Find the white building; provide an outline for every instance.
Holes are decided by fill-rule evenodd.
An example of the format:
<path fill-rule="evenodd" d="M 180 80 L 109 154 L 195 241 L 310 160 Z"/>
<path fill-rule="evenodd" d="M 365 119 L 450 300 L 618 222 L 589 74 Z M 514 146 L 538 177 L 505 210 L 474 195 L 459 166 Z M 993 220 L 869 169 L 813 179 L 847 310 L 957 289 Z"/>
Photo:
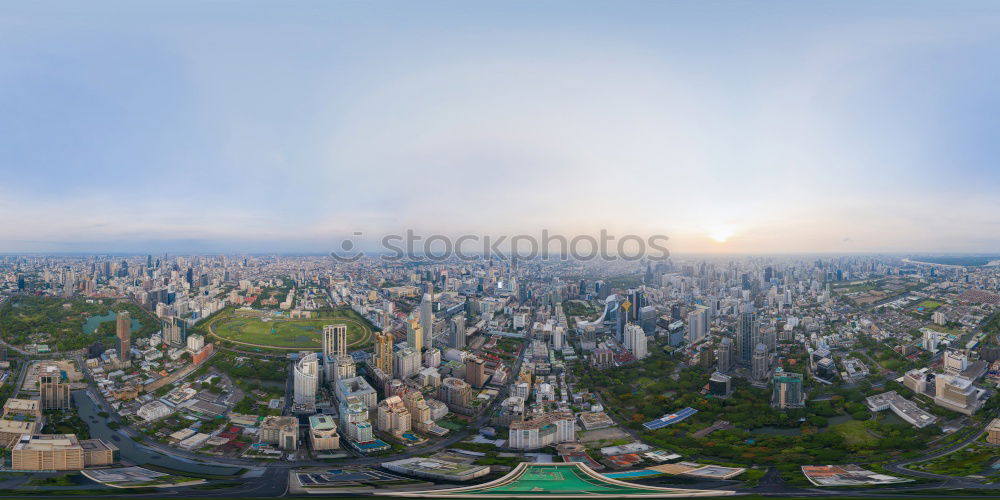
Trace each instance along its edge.
<path fill-rule="evenodd" d="M 648 355 L 647 346 L 647 340 L 646 335 L 640 325 L 630 323 L 625 326 L 624 337 L 625 346 L 633 355 L 637 359 L 643 359 Z"/>
<path fill-rule="evenodd" d="M 528 420 L 511 422 L 509 436 L 509 447 L 517 449 L 535 449 L 551 445 L 575 441 L 575 418 L 572 412 L 551 412 Z"/>
<path fill-rule="evenodd" d="M 205 341 L 203 336 L 199 334 L 190 334 L 187 338 L 187 350 L 192 353 L 196 353 L 200 351 L 205 345 Z"/>
<path fill-rule="evenodd" d="M 943 358 L 944 369 L 946 373 L 953 375 L 959 375 L 968 368 L 968 356 L 957 351 L 947 351 Z"/>
<path fill-rule="evenodd" d="M 396 365 L 394 368 L 396 377 L 400 379 L 406 379 L 416 374 L 419 370 L 421 366 L 421 356 L 419 351 L 411 347 L 407 347 L 398 351 L 393 359 Z"/>
<path fill-rule="evenodd" d="M 167 416 L 173 413 L 173 408 L 158 400 L 142 405 L 135 414 L 147 422 L 151 422 Z"/>
<path fill-rule="evenodd" d="M 315 399 L 319 382 L 319 372 L 318 357 L 316 353 L 311 353 L 299 360 L 295 367 L 294 374 L 294 400 L 295 404 L 315 403 Z"/>

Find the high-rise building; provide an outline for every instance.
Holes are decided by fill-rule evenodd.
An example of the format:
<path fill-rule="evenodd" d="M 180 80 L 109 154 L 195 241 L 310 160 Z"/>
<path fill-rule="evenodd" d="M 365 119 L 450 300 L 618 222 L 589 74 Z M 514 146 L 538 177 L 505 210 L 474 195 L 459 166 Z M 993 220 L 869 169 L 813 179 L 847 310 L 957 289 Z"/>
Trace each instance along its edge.
<path fill-rule="evenodd" d="M 648 335 L 654 335 L 656 326 L 657 314 L 657 309 L 653 306 L 644 306 L 639 311 L 639 324 Z"/>
<path fill-rule="evenodd" d="M 772 404 L 779 409 L 792 408 L 799 408 L 805 405 L 805 395 L 803 389 L 803 375 L 798 373 L 785 372 L 779 367 L 775 372 L 773 379 L 773 387 Z"/>
<path fill-rule="evenodd" d="M 258 435 L 259 442 L 264 443 L 273 444 L 282 450 L 293 451 L 297 449 L 299 424 L 298 418 L 290 416 L 269 416 L 261 423 Z"/>
<path fill-rule="evenodd" d="M 333 378 L 329 382 L 334 383 L 337 381 L 356 377 L 356 364 L 353 358 L 349 355 L 344 355 L 336 358 L 333 362 L 334 367 L 333 372 Z"/>
<path fill-rule="evenodd" d="M 336 357 L 347 355 L 347 324 L 336 324 L 334 325 L 325 325 L 324 328 L 322 342 L 322 353 L 325 358 L 338 358 Z"/>
<path fill-rule="evenodd" d="M 434 322 L 433 305 L 433 284 L 430 288 L 430 293 L 425 293 L 420 304 L 420 324 L 423 336 L 422 340 L 423 344 L 421 348 L 426 349 L 432 347 L 433 341 L 433 326 Z"/>
<path fill-rule="evenodd" d="M 738 358 L 738 362 L 745 366 L 750 366 L 757 345 L 760 344 L 759 325 L 752 303 L 745 303 L 742 307 L 737 328 L 736 343 Z"/>
<path fill-rule="evenodd" d="M 59 410 L 70 409 L 71 405 L 70 394 L 70 384 L 62 382 L 59 375 L 41 375 L 39 379 L 40 402 L 42 410 L 58 409 Z"/>
<path fill-rule="evenodd" d="M 422 393 L 418 391 L 408 391 L 402 397 L 403 401 L 411 416 L 412 427 L 419 431 L 425 432 L 435 425 L 431 417 L 431 410 L 429 405 L 424 398 Z"/>
<path fill-rule="evenodd" d="M 337 449 L 339 446 L 340 437 L 337 431 L 337 424 L 334 418 L 328 415 L 314 415 L 309 418 L 309 440 L 311 448 L 317 451 Z"/>
<path fill-rule="evenodd" d="M 762 344 L 758 344 L 752 357 L 752 365 L 751 376 L 754 381 L 759 382 L 766 382 L 766 378 L 768 373 L 769 364 L 768 362 L 769 356 L 766 345 Z"/>
<path fill-rule="evenodd" d="M 344 435 L 351 441 L 361 443 L 374 441 L 374 435 L 372 427 L 368 420 L 369 418 L 369 409 L 365 402 L 359 397 L 350 396 L 340 401 L 339 410 L 341 422 L 340 427 Z"/>
<path fill-rule="evenodd" d="M 711 394 L 720 397 L 725 397 L 729 395 L 731 391 L 731 377 L 717 371 L 712 374 L 709 380 L 709 389 Z"/>
<path fill-rule="evenodd" d="M 411 415 L 400 396 L 391 396 L 379 402 L 377 412 L 377 426 L 378 430 L 392 434 L 399 435 L 411 429 Z"/>
<path fill-rule="evenodd" d="M 698 306 L 687 315 L 688 337 L 689 344 L 694 344 L 704 339 L 709 334 L 709 313 L 707 308 Z"/>
<path fill-rule="evenodd" d="M 554 445 L 566 442 L 575 441 L 575 415 L 571 412 L 558 411 L 540 415 L 528 420 L 514 421 L 509 424 L 509 437 L 508 446 L 517 449 L 535 449 L 550 445 Z"/>
<path fill-rule="evenodd" d="M 315 403 L 315 399 L 319 382 L 319 375 L 318 358 L 316 353 L 310 353 L 299 360 L 294 369 L 294 402 L 298 404 Z"/>
<path fill-rule="evenodd" d="M 393 335 L 386 331 L 381 332 L 376 332 L 375 337 L 375 341 L 373 361 L 374 367 L 380 369 L 390 380 L 393 376 Z"/>
<path fill-rule="evenodd" d="M 430 368 L 438 368 L 441 364 L 441 351 L 436 348 L 432 347 L 427 349 L 426 349 L 423 355 L 423 366 Z"/>
<path fill-rule="evenodd" d="M 186 347 L 187 335 L 187 325 L 184 320 L 175 316 L 170 316 L 163 319 L 161 324 L 162 336 L 162 340 L 164 344 L 173 347 Z"/>
<path fill-rule="evenodd" d="M 407 346 L 421 354 L 424 347 L 423 333 L 424 335 L 422 325 L 415 319 L 408 322 L 407 327 Z"/>
<path fill-rule="evenodd" d="M 451 319 L 450 328 L 450 346 L 456 349 L 463 349 L 466 345 L 466 319 L 465 315 L 460 313 Z"/>
<path fill-rule="evenodd" d="M 472 395 L 472 390 L 470 384 L 463 380 L 449 377 L 444 379 L 438 391 L 440 399 L 451 408 L 457 407 L 460 408 L 465 408 L 471 399 Z"/>
<path fill-rule="evenodd" d="M 564 342 L 564 329 L 560 326 L 556 326 L 553 330 L 551 336 L 552 347 L 555 349 L 562 349 Z"/>
<path fill-rule="evenodd" d="M 987 442 L 994 445 L 1000 445 L 1000 418 L 994 418 L 991 422 L 987 428 Z"/>
<path fill-rule="evenodd" d="M 647 346 L 647 337 L 641 326 L 635 323 L 629 323 L 625 326 L 624 337 L 624 342 L 625 346 L 633 355 L 637 359 L 643 359 L 648 355 Z"/>
<path fill-rule="evenodd" d="M 396 378 L 403 380 L 413 376 L 420 370 L 421 362 L 421 357 L 420 352 L 410 347 L 405 347 L 395 354 L 395 363 L 394 370 Z"/>
<path fill-rule="evenodd" d="M 974 414 L 981 405 L 979 399 L 980 393 L 970 379 L 960 376 L 942 374 L 935 377 L 935 396 L 934 400 L 937 405 L 968 415 Z"/>
<path fill-rule="evenodd" d="M 129 311 L 118 311 L 116 319 L 116 333 L 119 340 L 119 358 L 123 363 L 127 363 L 130 359 L 131 346 L 130 341 L 131 320 Z"/>
<path fill-rule="evenodd" d="M 721 373 L 727 373 L 731 370 L 733 365 L 732 360 L 733 352 L 732 343 L 729 337 L 725 337 L 721 339 L 720 344 L 716 352 L 716 356 L 718 361 L 718 371 Z"/>
<path fill-rule="evenodd" d="M 943 357 L 945 372 L 951 375 L 959 375 L 968 368 L 968 357 L 960 352 L 952 350 L 948 350 Z"/>
<path fill-rule="evenodd" d="M 346 340 L 347 338 L 347 326 L 344 324 L 336 324 L 334 325 L 325 325 L 323 330 L 322 341 L 322 349 L 321 353 L 324 369 L 324 377 L 327 383 L 331 383 L 335 380 L 336 376 L 337 361 L 343 356 L 347 356 Z"/>
<path fill-rule="evenodd" d="M 484 361 L 480 358 L 473 358 L 466 363 L 466 378 L 470 386 L 477 388 L 481 388 L 485 385 L 486 377 Z"/>

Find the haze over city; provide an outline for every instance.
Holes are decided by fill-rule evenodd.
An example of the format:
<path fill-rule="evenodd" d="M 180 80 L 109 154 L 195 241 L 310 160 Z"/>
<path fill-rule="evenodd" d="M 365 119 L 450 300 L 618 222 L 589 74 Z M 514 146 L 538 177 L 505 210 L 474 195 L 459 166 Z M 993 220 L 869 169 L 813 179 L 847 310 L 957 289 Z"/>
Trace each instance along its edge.
<path fill-rule="evenodd" d="M 0 4 L 0 228 L 0 252 L 327 251 L 355 231 L 377 236 L 411 228 L 426 234 L 513 234 L 548 230 L 567 235 L 610 232 L 669 235 L 672 252 L 989 252 L 1000 244 L 999 102 L 1000 4 L 993 2 L 808 2 L 549 2 L 490 3 L 438 2 L 356 3 L 343 2 L 241 3 L 238 10 L 226 3 L 26 2 Z"/>

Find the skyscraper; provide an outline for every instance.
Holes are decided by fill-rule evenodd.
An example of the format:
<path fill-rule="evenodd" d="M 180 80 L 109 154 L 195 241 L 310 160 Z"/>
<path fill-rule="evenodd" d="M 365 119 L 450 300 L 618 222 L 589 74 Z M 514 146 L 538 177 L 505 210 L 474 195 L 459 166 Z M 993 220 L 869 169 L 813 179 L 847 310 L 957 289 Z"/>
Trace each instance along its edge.
<path fill-rule="evenodd" d="M 420 304 L 420 323 L 423 335 L 423 348 L 427 349 L 433 346 L 433 325 L 434 321 L 433 306 L 433 284 L 430 288 L 430 293 L 425 293 Z"/>
<path fill-rule="evenodd" d="M 330 359 L 334 359 L 341 356 L 347 355 L 347 328 L 346 324 L 338 324 L 334 325 L 325 325 L 324 328 L 322 342 L 322 353 L 325 358 Z"/>
<path fill-rule="evenodd" d="M 44 375 L 39 377 L 40 405 L 42 410 L 57 409 L 61 410 L 70 408 L 70 387 L 68 383 L 62 383 L 59 375 Z"/>
<path fill-rule="evenodd" d="M 757 344 L 752 357 L 752 367 L 751 376 L 754 382 L 766 382 L 766 377 L 768 373 L 769 364 L 768 361 L 769 357 L 766 345 L 762 344 Z"/>
<path fill-rule="evenodd" d="M 408 346 L 419 353 L 421 354 L 424 346 L 423 333 L 423 329 L 420 323 L 415 319 L 408 322 L 407 331 L 407 342 Z"/>
<path fill-rule="evenodd" d="M 391 333 L 387 332 L 377 332 L 375 335 L 375 349 L 373 358 L 374 366 L 379 369 L 390 379 L 393 377 L 393 337 Z"/>
<path fill-rule="evenodd" d="M 755 348 L 760 343 L 759 326 L 752 303 L 746 303 L 741 306 L 741 311 L 737 329 L 736 343 L 739 363 L 745 366 L 750 366 Z"/>
<path fill-rule="evenodd" d="M 131 320 L 129 311 L 118 311 L 116 319 L 116 333 L 119 340 L 119 358 L 124 364 L 130 361 L 130 338 Z"/>
<path fill-rule="evenodd" d="M 466 365 L 467 374 L 466 378 L 470 386 L 477 388 L 481 388 L 485 385 L 486 377 L 484 360 L 478 358 L 472 358 Z"/>
<path fill-rule="evenodd" d="M 316 353 L 311 353 L 299 360 L 295 367 L 294 371 L 293 390 L 294 402 L 298 404 L 315 403 L 315 397 L 317 392 L 319 376 L 318 365 L 318 358 Z"/>
<path fill-rule="evenodd" d="M 785 372 L 779 367 L 775 372 L 773 379 L 773 387 L 772 404 L 780 409 L 789 408 L 802 407 L 805 402 L 805 395 L 803 389 L 803 375 L 798 373 Z"/>
<path fill-rule="evenodd" d="M 166 317 L 162 322 L 162 339 L 164 344 L 174 347 L 182 347 L 186 346 L 187 332 L 187 325 L 185 321 L 175 316 Z"/>
<path fill-rule="evenodd" d="M 698 306 L 687 315 L 688 331 L 688 338 L 689 344 L 694 344 L 701 341 L 708 335 L 709 329 L 709 317 L 707 308 Z"/>
<path fill-rule="evenodd" d="M 633 355 L 637 359 L 642 359 L 646 357 L 648 353 L 647 348 L 647 338 L 645 333 L 641 327 L 634 323 L 628 323 L 625 327 L 624 338 L 625 336 L 625 346 Z"/>
<path fill-rule="evenodd" d="M 456 349 L 463 349 L 466 344 L 466 319 L 464 315 L 460 313 L 451 319 L 450 330 L 450 346 Z"/>
<path fill-rule="evenodd" d="M 732 367 L 732 357 L 733 353 L 732 342 L 728 337 L 724 337 L 720 342 L 720 346 L 717 350 L 716 354 L 718 362 L 718 372 L 727 374 Z"/>

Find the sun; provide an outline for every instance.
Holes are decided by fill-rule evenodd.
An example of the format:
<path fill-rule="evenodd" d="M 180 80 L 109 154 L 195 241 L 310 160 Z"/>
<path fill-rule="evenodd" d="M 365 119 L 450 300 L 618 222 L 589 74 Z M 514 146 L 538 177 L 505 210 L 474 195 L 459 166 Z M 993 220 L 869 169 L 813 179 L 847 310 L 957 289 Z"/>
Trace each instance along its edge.
<path fill-rule="evenodd" d="M 732 226 L 726 225 L 720 225 L 709 229 L 707 233 L 710 239 L 711 239 L 717 243 L 724 243 L 735 234 L 735 230 Z"/>

